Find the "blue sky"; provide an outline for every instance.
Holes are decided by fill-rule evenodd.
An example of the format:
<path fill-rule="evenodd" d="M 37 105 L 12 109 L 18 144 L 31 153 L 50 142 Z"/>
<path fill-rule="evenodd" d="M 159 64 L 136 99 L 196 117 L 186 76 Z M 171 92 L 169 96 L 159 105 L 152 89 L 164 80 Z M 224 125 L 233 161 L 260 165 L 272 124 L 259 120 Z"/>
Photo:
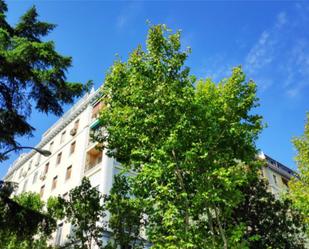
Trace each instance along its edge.
<path fill-rule="evenodd" d="M 272 157 L 292 168 L 296 167 L 293 159 L 295 152 L 291 143 L 291 137 L 303 134 L 305 114 L 309 109 L 309 3 L 292 1 L 226 1 L 144 1 L 131 2 L 117 1 L 42 1 L 8 1 L 8 18 L 11 24 L 16 23 L 20 15 L 33 5 L 37 7 L 41 20 L 57 24 L 57 28 L 46 38 L 55 41 L 57 50 L 63 54 L 73 56 L 73 66 L 68 73 L 68 80 L 83 82 L 92 79 L 97 89 L 103 82 L 106 73 L 118 54 L 124 61 L 130 52 L 140 44 L 144 45 L 147 32 L 147 20 L 154 24 L 164 23 L 174 30 L 182 29 L 182 45 L 192 47 L 192 53 L 187 61 L 192 73 L 201 78 L 211 77 L 216 81 L 228 76 L 233 66 L 242 65 L 247 77 L 256 81 L 261 105 L 256 111 L 264 116 L 264 121 L 268 126 L 262 133 L 256 146 Z M 36 129 L 33 137 L 19 138 L 22 145 L 35 146 L 40 140 L 42 133 L 56 121 L 57 117 L 43 114 L 33 111 L 30 121 Z M 10 159 L 0 166 L 0 179 L 4 176 L 9 166 L 18 155 L 13 153 Z"/>

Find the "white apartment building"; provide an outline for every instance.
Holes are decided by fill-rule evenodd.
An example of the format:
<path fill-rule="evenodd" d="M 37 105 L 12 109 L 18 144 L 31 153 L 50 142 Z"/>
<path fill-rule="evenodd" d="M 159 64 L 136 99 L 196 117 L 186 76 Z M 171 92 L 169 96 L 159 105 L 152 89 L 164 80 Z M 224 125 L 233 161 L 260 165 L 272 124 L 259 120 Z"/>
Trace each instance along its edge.
<path fill-rule="evenodd" d="M 48 150 L 52 153 L 49 157 L 45 157 L 34 151 L 22 155 L 13 163 L 4 179 L 6 181 L 12 181 L 18 183 L 18 188 L 14 194 L 19 194 L 26 191 L 40 193 L 41 198 L 45 201 L 51 196 L 61 196 L 65 197 L 71 189 L 79 185 L 84 176 L 89 178 L 92 185 L 98 188 L 102 193 L 107 194 L 112 185 L 113 174 L 118 171 L 117 164 L 113 159 L 106 156 L 104 152 L 96 150 L 95 145 L 91 140 L 90 135 L 91 130 L 95 128 L 98 123 L 97 117 L 102 103 L 97 102 L 100 92 L 92 90 L 89 94 L 87 94 L 79 101 L 67 112 L 51 127 L 44 133 L 40 142 L 36 147 L 41 149 Z M 59 223 L 54 241 L 55 244 L 63 244 L 71 230 L 69 224 Z"/>
<path fill-rule="evenodd" d="M 279 162 L 267 155 L 262 152 L 259 156 L 260 156 L 261 159 L 265 159 L 266 161 L 266 165 L 262 168 L 261 173 L 264 178 L 268 181 L 269 185 L 269 190 L 277 197 L 279 197 L 281 193 L 287 191 L 288 189 L 288 181 L 293 177 L 298 177 L 296 172 Z"/>
<path fill-rule="evenodd" d="M 98 123 L 97 117 L 102 104 L 97 101 L 100 95 L 99 91 L 92 90 L 89 94 L 87 94 L 79 101 L 67 112 L 51 127 L 44 133 L 40 142 L 36 147 L 42 149 L 52 152 L 51 156 L 45 157 L 34 151 L 21 155 L 13 164 L 9 169 L 7 174 L 4 180 L 18 183 L 18 188 L 15 194 L 17 194 L 28 191 L 40 193 L 42 199 L 46 201 L 51 196 L 61 196 L 65 197 L 71 189 L 79 185 L 84 175 L 90 179 L 92 186 L 96 187 L 104 194 L 108 194 L 112 186 L 113 176 L 119 169 L 119 164 L 113 159 L 106 156 L 105 152 L 98 151 L 95 146 L 90 137 L 91 130 L 95 129 Z M 270 190 L 276 195 L 287 186 L 287 182 L 294 173 L 293 171 L 267 156 L 263 154 L 262 156 L 267 160 L 267 164 L 262 171 L 262 175 L 267 178 L 270 183 Z M 57 231 L 54 235 L 54 243 L 60 245 L 65 243 L 67 235 L 71 232 L 70 225 L 59 222 Z"/>

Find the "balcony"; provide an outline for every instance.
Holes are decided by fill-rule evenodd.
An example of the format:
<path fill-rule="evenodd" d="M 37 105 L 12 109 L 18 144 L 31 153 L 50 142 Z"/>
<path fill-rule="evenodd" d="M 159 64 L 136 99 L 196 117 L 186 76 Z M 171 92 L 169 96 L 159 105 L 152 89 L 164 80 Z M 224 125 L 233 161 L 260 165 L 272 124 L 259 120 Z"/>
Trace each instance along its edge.
<path fill-rule="evenodd" d="M 86 155 L 85 172 L 87 172 L 92 169 L 99 165 L 102 161 L 102 151 L 97 150 L 95 147 L 88 151 Z"/>
<path fill-rule="evenodd" d="M 101 103 L 100 101 L 96 103 L 93 107 L 92 111 L 91 122 L 93 122 L 99 117 L 100 113 L 100 112 L 104 106 L 102 102 Z"/>

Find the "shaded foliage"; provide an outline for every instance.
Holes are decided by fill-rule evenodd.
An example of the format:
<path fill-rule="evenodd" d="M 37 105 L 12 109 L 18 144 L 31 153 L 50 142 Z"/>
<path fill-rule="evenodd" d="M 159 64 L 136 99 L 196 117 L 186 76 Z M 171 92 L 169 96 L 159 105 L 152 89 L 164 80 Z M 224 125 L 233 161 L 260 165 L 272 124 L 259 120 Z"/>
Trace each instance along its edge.
<path fill-rule="evenodd" d="M 293 208 L 290 201 L 286 199 L 282 200 L 276 199 L 273 194 L 269 192 L 267 183 L 262 179 L 256 177 L 251 180 L 249 184 L 241 188 L 241 190 L 244 195 L 244 200 L 233 210 L 231 223 L 244 224 L 245 230 L 244 236 L 249 243 L 249 248 L 260 249 L 268 248 L 285 249 L 298 249 L 305 248 L 304 233 L 304 229 L 303 216 Z"/>
<path fill-rule="evenodd" d="M 40 195 L 33 193 L 23 193 L 11 199 L 7 196 L 3 195 L 0 196 L 0 241 L 1 248 L 22 249 L 48 248 L 47 241 L 49 237 L 56 227 L 56 222 L 54 218 L 44 211 L 45 204 L 40 199 Z"/>

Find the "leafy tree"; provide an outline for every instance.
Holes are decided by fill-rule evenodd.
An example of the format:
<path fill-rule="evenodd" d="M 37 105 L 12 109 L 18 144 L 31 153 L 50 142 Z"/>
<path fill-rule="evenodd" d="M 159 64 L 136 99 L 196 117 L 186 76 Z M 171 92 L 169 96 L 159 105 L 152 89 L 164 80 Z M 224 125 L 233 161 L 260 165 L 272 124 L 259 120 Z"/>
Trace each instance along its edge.
<path fill-rule="evenodd" d="M 65 200 L 62 198 L 58 196 L 59 197 L 54 197 L 52 196 L 48 198 L 47 203 L 47 212 L 53 217 L 59 220 L 63 219 L 65 216 L 65 209 L 64 211 L 65 204 Z"/>
<path fill-rule="evenodd" d="M 89 86 L 87 83 L 86 87 L 79 83 L 66 82 L 66 71 L 71 65 L 71 58 L 57 54 L 53 41 L 43 41 L 42 38 L 55 28 L 55 25 L 39 21 L 37 12 L 35 7 L 30 8 L 20 19 L 16 26 L 11 26 L 6 20 L 7 4 L 2 0 L 0 0 L 0 150 L 18 149 L 18 143 L 15 136 L 31 135 L 34 128 L 26 121 L 31 112 L 32 103 L 37 110 L 47 113 L 51 112 L 57 115 L 62 114 L 63 110 L 61 105 L 65 103 L 72 103 L 75 97 L 80 96 Z M 6 159 L 3 151 L 0 155 L 0 161 Z"/>
<path fill-rule="evenodd" d="M 10 197 L 10 196 L 14 191 L 17 187 L 17 184 L 13 182 L 0 180 L 0 196 L 3 197 Z"/>
<path fill-rule="evenodd" d="M 111 230 L 111 238 L 109 242 L 109 245 L 104 248 L 110 248 L 117 249 L 118 247 L 123 248 L 128 248 L 131 246 L 136 249 L 139 248 L 143 248 L 144 240 L 140 233 L 141 229 L 144 224 L 143 209 L 139 199 L 132 197 L 131 192 L 130 183 L 130 178 L 127 176 L 119 174 L 120 175 L 115 175 L 114 180 L 113 186 L 109 194 L 106 199 L 106 209 L 109 211 L 110 215 L 108 222 L 108 226 Z"/>
<path fill-rule="evenodd" d="M 81 185 L 76 187 L 69 192 L 69 200 L 64 202 L 66 220 L 71 223 L 74 229 L 73 232 L 74 235 L 70 236 L 69 240 L 68 245 L 75 249 L 91 249 L 94 241 L 99 248 L 103 248 L 102 238 L 105 230 L 106 225 L 104 219 L 105 215 L 105 209 L 103 203 L 103 197 L 99 191 L 94 187 L 92 187 L 90 182 L 87 178 L 83 178 Z"/>
<path fill-rule="evenodd" d="M 257 105 L 256 86 L 254 82 L 246 80 L 241 68 L 235 68 L 230 77 L 216 84 L 209 79 L 197 82 L 189 73 L 189 69 L 184 66 L 189 51 L 181 51 L 180 32 L 172 33 L 163 25 L 151 26 L 148 35 L 146 52 L 140 46 L 131 54 L 127 62 L 116 61 L 107 76 L 104 84 L 102 101 L 105 107 L 101 112 L 100 123 L 108 132 L 98 135 L 96 139 L 108 149 L 108 155 L 115 157 L 127 170 L 134 170 L 137 174 L 132 183 L 132 192 L 136 199 L 140 199 L 144 206 L 144 212 L 147 216 L 147 235 L 154 248 L 224 248 L 233 247 L 244 248 L 242 239 L 243 227 L 229 227 L 227 223 L 233 209 L 242 199 L 242 194 L 239 188 L 247 182 L 250 176 L 250 168 L 256 167 L 255 158 L 256 151 L 255 141 L 262 127 L 260 116 L 251 114 L 251 110 Z"/>
<path fill-rule="evenodd" d="M 0 199 L 0 234 L 1 248 L 20 249 L 39 249 L 50 248 L 47 244 L 47 240 L 56 227 L 56 221 L 48 214 L 44 210 L 45 203 L 40 200 L 40 195 L 33 193 L 23 193 L 14 197 L 14 200 L 2 195 Z"/>
<path fill-rule="evenodd" d="M 305 128 L 304 135 L 293 139 L 294 146 L 297 148 L 298 154 L 296 157 L 296 162 L 298 167 L 299 173 L 299 177 L 291 179 L 289 183 L 289 187 L 290 189 L 288 197 L 291 199 L 295 207 L 304 215 L 307 226 L 307 232 L 309 236 L 309 114 L 307 114 L 307 122 Z"/>
<path fill-rule="evenodd" d="M 267 189 L 267 184 L 264 180 L 257 177 L 253 177 L 249 184 L 242 187 L 241 190 L 244 195 L 244 200 L 233 210 L 231 223 L 238 224 L 243 224 L 245 228 L 245 238 L 249 243 L 249 248 L 260 249 L 268 248 L 285 249 L 298 249 L 305 248 L 304 238 L 303 237 L 304 229 L 303 218 L 301 214 L 294 209 L 289 200 L 280 200 L 275 198 Z"/>
<path fill-rule="evenodd" d="M 34 211 L 41 212 L 45 204 L 44 203 L 41 199 L 39 194 L 30 192 L 24 192 L 19 195 L 16 196 L 12 199 L 14 200 L 19 204 L 30 209 Z"/>

